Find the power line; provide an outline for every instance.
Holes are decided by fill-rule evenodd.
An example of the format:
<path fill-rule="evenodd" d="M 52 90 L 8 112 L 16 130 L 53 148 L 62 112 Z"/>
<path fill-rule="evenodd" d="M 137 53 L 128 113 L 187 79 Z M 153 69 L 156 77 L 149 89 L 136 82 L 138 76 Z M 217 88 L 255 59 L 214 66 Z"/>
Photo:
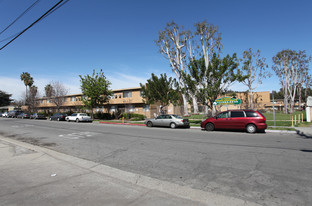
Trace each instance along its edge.
<path fill-rule="evenodd" d="M 61 0 L 57 3 L 51 8 L 35 21 L 29 26 L 21 32 L 10 41 L 2 47 L 0 49 L 1 50 L 3 49 L 11 43 L 25 32 L 37 23 L 49 15 L 69 1 L 70 0 L 66 0 L 67 1 L 63 2 L 64 0 Z"/>
<path fill-rule="evenodd" d="M 0 32 L 0 35 L 4 32 L 9 28 L 17 21 L 23 16 L 37 4 L 40 0 L 38 0 L 35 2 L 29 7 L 20 15 L 10 24 L 3 30 Z"/>

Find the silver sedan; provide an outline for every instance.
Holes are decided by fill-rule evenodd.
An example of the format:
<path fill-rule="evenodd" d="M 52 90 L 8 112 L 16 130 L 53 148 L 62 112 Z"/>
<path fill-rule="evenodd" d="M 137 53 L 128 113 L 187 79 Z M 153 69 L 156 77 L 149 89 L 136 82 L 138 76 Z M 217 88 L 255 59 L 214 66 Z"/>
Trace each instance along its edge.
<path fill-rule="evenodd" d="M 190 125 L 188 119 L 184 119 L 181 117 L 177 115 L 173 115 L 168 114 L 164 115 L 161 115 L 153 119 L 147 119 L 145 122 L 146 126 L 148 127 L 159 126 L 175 128 L 178 127 L 183 127 L 190 128 Z"/>

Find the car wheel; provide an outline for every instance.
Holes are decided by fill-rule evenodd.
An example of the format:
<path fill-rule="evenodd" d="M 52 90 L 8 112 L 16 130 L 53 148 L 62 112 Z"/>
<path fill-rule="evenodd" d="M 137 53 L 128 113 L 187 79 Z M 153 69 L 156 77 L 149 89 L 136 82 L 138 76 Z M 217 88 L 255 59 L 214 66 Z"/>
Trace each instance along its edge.
<path fill-rule="evenodd" d="M 247 132 L 250 133 L 255 133 L 257 129 L 255 125 L 253 124 L 248 124 L 246 127 Z"/>
<path fill-rule="evenodd" d="M 147 122 L 146 126 L 148 127 L 152 127 L 153 125 L 153 123 L 149 121 L 150 122 Z"/>
<path fill-rule="evenodd" d="M 52 118 L 50 116 L 49 120 L 52 121 Z"/>
<path fill-rule="evenodd" d="M 60 121 L 60 118 L 57 118 L 57 121 Z"/>
<path fill-rule="evenodd" d="M 68 122 L 71 120 L 67 119 L 65 120 Z"/>
<path fill-rule="evenodd" d="M 79 121 L 78 117 L 76 120 L 77 124 Z"/>
<path fill-rule="evenodd" d="M 214 129 L 214 124 L 212 123 L 208 123 L 205 125 L 205 129 L 208 131 L 213 131 Z"/>
<path fill-rule="evenodd" d="M 176 128 L 176 124 L 175 123 L 171 123 L 170 126 L 173 130 L 174 129 Z"/>

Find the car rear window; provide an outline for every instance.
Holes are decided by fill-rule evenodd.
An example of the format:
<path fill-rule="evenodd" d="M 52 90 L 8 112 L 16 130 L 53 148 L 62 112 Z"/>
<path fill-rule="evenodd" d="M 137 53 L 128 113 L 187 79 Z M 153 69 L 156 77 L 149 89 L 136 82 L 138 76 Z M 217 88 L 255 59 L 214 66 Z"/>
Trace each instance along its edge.
<path fill-rule="evenodd" d="M 232 111 L 231 114 L 231 118 L 245 117 L 244 112 L 242 111 Z"/>
<path fill-rule="evenodd" d="M 247 117 L 259 117 L 258 113 L 257 113 L 253 111 L 245 111 Z"/>

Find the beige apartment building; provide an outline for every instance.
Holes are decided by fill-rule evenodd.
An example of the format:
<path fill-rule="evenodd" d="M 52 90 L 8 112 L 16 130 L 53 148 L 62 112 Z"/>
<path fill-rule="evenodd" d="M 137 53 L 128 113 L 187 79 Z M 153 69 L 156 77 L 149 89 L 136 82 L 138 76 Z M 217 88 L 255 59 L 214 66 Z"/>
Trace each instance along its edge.
<path fill-rule="evenodd" d="M 94 112 L 113 113 L 133 113 L 142 114 L 149 118 L 154 117 L 154 114 L 158 115 L 160 112 L 160 104 L 155 104 L 151 105 L 145 104 L 141 94 L 141 87 L 132 88 L 113 90 L 113 94 L 108 103 L 106 103 L 102 106 L 95 108 Z M 83 110 L 83 104 L 82 99 L 85 98 L 82 94 L 74 94 L 72 95 L 66 95 L 64 98 L 64 102 L 60 109 L 62 113 L 63 112 L 78 112 Z M 266 105 L 270 105 L 270 92 L 255 92 L 253 96 L 255 109 L 264 109 Z M 45 97 L 38 99 L 38 105 L 37 107 L 39 112 L 49 112 L 51 113 L 56 112 L 56 105 L 50 101 L 48 97 Z M 238 106 L 230 105 L 226 107 L 222 106 L 219 110 L 234 109 L 243 109 L 248 107 L 249 94 L 244 92 L 235 93 L 236 97 L 237 98 L 242 100 L 242 104 Z M 176 106 L 170 105 L 164 108 L 165 112 L 168 113 L 182 115 L 183 113 L 183 106 Z M 189 106 L 189 112 L 191 112 L 191 106 Z"/>
<path fill-rule="evenodd" d="M 148 105 L 144 103 L 141 93 L 141 87 L 135 87 L 137 88 L 132 88 L 113 90 L 113 94 L 110 99 L 108 103 L 105 103 L 102 107 L 95 108 L 94 112 L 112 113 L 116 112 L 123 113 L 133 113 L 142 114 L 149 118 L 154 116 L 154 113 L 158 114 L 159 112 L 156 110 L 160 107 L 157 104 L 153 105 Z M 72 95 L 66 95 L 64 98 L 64 102 L 60 109 L 62 113 L 63 112 L 68 112 L 70 111 L 75 112 L 83 110 L 83 104 L 82 99 L 85 98 L 82 94 L 74 94 Z M 37 109 L 38 107 L 39 112 L 49 112 L 51 113 L 56 111 L 56 105 L 50 101 L 46 96 L 42 98 L 38 99 L 38 104 Z"/>

